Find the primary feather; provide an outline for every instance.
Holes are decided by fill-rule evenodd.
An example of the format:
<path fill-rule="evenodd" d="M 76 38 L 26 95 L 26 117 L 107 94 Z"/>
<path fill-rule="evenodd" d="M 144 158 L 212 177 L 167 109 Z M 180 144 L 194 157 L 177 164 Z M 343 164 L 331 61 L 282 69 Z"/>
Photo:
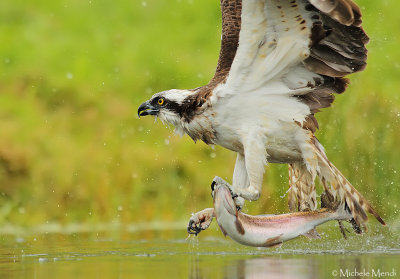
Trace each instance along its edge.
<path fill-rule="evenodd" d="M 187 134 L 194 140 L 202 140 L 208 144 L 218 144 L 238 153 L 231 189 L 239 195 L 238 203 L 243 203 L 241 199 L 256 200 L 260 196 L 265 163 L 290 163 L 290 181 L 289 204 L 291 209 L 304 210 L 315 210 L 317 206 L 314 180 L 318 176 L 324 184 L 326 191 L 349 207 L 357 224 L 367 222 L 366 212 L 370 212 L 384 225 L 382 220 L 376 212 L 333 165 L 328 159 L 321 145 L 314 135 L 318 125 L 315 115 L 320 109 L 329 107 L 334 100 L 334 93 L 344 93 L 348 83 L 344 76 L 365 69 L 367 54 L 365 46 L 369 39 L 361 26 L 361 11 L 352 0 L 221 0 L 222 18 L 222 35 L 220 55 L 215 75 L 207 85 L 191 90 L 167 91 L 156 94 L 148 103 L 161 97 L 165 98 L 166 105 L 151 108 L 158 112 L 160 118 L 170 122 L 176 126 L 178 132 Z M 139 115 L 147 109 L 143 104 L 139 110 Z"/>

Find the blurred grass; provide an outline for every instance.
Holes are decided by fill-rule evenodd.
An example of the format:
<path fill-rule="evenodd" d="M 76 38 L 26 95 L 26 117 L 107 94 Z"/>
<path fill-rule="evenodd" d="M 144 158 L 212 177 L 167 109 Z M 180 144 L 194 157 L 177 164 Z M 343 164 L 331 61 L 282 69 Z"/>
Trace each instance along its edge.
<path fill-rule="evenodd" d="M 168 221 L 185 219 L 192 212 L 211 206 L 209 184 L 215 175 L 231 179 L 236 155 L 219 147 L 211 148 L 202 143 L 195 144 L 186 136 L 181 138 L 173 134 L 171 129 L 149 118 L 138 120 L 136 114 L 138 105 L 156 92 L 171 88 L 193 88 L 205 84 L 213 74 L 219 52 L 220 24 L 219 1 L 182 0 L 172 1 L 115 1 L 95 0 L 31 1 L 0 1 L 0 224 L 12 224 L 26 227 L 47 223 L 84 223 L 115 222 L 123 224 L 140 221 L 161 220 Z M 369 46 L 369 65 L 365 71 L 351 77 L 352 84 L 345 95 L 339 96 L 333 106 L 318 115 L 321 128 L 317 135 L 325 147 L 331 160 L 386 218 L 394 218 L 398 215 L 400 160 L 400 95 L 400 30 L 400 19 L 397 14 L 400 4 L 394 1 L 357 0 L 364 13 L 364 26 L 371 39 Z M 287 189 L 287 167 L 283 165 L 270 165 L 267 169 L 261 200 L 248 206 L 252 213 L 287 212 L 285 193 Z"/>

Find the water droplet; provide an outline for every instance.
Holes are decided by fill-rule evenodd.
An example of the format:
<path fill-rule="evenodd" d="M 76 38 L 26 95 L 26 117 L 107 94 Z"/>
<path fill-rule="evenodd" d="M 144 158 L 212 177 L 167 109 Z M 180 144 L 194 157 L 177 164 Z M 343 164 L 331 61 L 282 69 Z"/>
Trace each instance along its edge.
<path fill-rule="evenodd" d="M 69 72 L 66 74 L 66 78 L 69 79 L 73 79 L 73 74 Z"/>
<path fill-rule="evenodd" d="M 17 237 L 16 240 L 17 243 L 21 243 L 25 242 L 24 238 L 20 237 Z"/>

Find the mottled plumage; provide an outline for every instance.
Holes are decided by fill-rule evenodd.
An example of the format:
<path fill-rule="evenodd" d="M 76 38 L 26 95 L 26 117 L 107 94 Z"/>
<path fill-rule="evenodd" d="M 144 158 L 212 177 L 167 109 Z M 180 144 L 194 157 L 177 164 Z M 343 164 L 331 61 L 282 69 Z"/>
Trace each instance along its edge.
<path fill-rule="evenodd" d="M 221 50 L 215 75 L 207 85 L 191 90 L 170 90 L 158 93 L 139 107 L 138 115 L 157 114 L 161 120 L 172 123 L 179 134 L 188 134 L 194 141 L 201 140 L 208 144 L 217 144 L 238 153 L 231 188 L 239 196 L 235 201 L 241 206 L 245 200 L 257 200 L 261 192 L 265 163 L 289 163 L 290 184 L 289 205 L 292 210 L 315 210 L 317 206 L 314 180 L 318 176 L 328 193 L 346 205 L 352 213 L 356 224 L 367 222 L 366 212 L 372 213 L 383 225 L 383 221 L 366 200 L 344 177 L 328 159 L 321 145 L 313 134 L 319 126 L 314 113 L 330 106 L 334 100 L 334 94 L 344 93 L 349 81 L 344 76 L 365 69 L 367 54 L 365 46 L 369 39 L 361 26 L 361 13 L 355 2 L 348 0 L 221 0 L 222 18 L 222 31 Z"/>

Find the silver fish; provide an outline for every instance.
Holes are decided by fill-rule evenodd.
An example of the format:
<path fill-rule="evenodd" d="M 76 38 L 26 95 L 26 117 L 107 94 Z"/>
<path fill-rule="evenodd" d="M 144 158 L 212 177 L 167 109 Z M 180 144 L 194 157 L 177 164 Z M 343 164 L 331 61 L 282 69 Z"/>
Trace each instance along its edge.
<path fill-rule="evenodd" d="M 325 208 L 317 211 L 300 212 L 276 215 L 265 215 L 253 216 L 243 213 L 237 209 L 229 189 L 226 185 L 218 184 L 214 190 L 214 210 L 213 214 L 216 218 L 220 228 L 223 233 L 235 241 L 244 245 L 260 247 L 270 247 L 278 245 L 285 241 L 293 239 L 301 235 L 304 235 L 313 238 L 319 238 L 318 234 L 315 230 L 316 226 L 332 220 L 350 220 L 353 216 L 346 210 L 344 205 L 340 205 L 336 210 L 330 210 Z"/>

